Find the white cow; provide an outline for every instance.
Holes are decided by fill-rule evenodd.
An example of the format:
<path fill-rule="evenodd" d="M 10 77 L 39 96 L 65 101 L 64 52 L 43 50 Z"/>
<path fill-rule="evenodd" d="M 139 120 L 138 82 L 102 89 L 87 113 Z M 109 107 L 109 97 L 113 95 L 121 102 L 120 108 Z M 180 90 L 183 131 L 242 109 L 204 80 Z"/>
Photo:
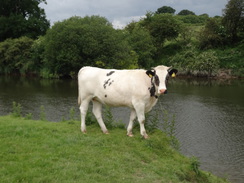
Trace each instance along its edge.
<path fill-rule="evenodd" d="M 81 120 L 81 132 L 86 133 L 85 119 L 88 108 L 90 101 L 94 102 L 93 103 L 93 112 L 100 126 L 103 133 L 108 134 L 108 131 L 103 121 L 101 112 L 102 108 L 102 104 L 113 106 L 125 106 L 131 108 L 130 120 L 127 129 L 127 136 L 133 136 L 132 132 L 133 124 L 134 119 L 137 117 L 140 125 L 140 133 L 144 138 L 148 138 L 144 125 L 145 119 L 145 113 L 150 111 L 157 102 L 159 95 L 163 94 L 167 92 L 166 84 L 169 76 L 173 76 L 173 78 L 178 71 L 169 67 L 163 66 L 158 66 L 150 70 L 124 70 L 106 69 L 102 69 L 94 67 L 85 67 L 81 68 L 78 74 L 78 102 L 80 106 Z"/>

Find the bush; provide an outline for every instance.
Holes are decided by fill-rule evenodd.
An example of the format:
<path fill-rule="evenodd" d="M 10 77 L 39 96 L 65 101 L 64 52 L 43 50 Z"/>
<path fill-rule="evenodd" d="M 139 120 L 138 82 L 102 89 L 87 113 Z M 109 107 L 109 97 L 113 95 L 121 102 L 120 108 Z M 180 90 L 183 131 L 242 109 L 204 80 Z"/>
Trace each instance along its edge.
<path fill-rule="evenodd" d="M 181 22 L 174 16 L 171 14 L 153 14 L 147 13 L 146 16 L 146 18 L 140 22 L 141 25 L 147 29 L 150 33 L 154 40 L 155 47 L 157 48 L 157 56 L 159 56 L 164 43 L 165 43 L 166 40 L 169 40 L 177 38 L 181 30 L 181 26 L 182 26 Z"/>
<path fill-rule="evenodd" d="M 129 31 L 128 40 L 128 41 L 136 55 L 138 56 L 138 63 L 139 67 L 149 68 L 153 66 L 154 66 L 154 62 L 153 57 L 156 51 L 156 47 L 154 45 L 153 39 L 148 30 L 144 29 L 138 25 L 133 28 L 131 27 L 133 26 L 127 26 L 129 27 L 125 30 Z"/>
<path fill-rule="evenodd" d="M 219 60 L 214 51 L 206 51 L 208 52 L 203 52 L 199 55 L 198 56 L 196 61 L 194 65 L 194 69 L 198 71 L 201 74 L 206 75 L 206 73 L 208 77 L 213 76 L 213 73 L 219 68 L 219 64 L 220 64 Z"/>
<path fill-rule="evenodd" d="M 199 47 L 202 49 L 206 49 L 219 47 L 224 45 L 225 43 L 226 45 L 226 32 L 225 28 L 221 25 L 220 19 L 210 18 L 207 22 L 205 26 L 202 30 L 199 35 Z"/>
<path fill-rule="evenodd" d="M 133 65 L 137 65 L 137 61 L 131 51 L 131 49 L 122 31 L 113 29 L 112 25 L 104 17 L 94 16 L 89 17 L 87 16 L 83 18 L 79 17 L 72 17 L 64 21 L 55 23 L 53 27 L 46 33 L 45 40 L 44 63 L 47 70 L 60 76 L 73 74 L 78 72 L 81 67 L 86 65 L 99 66 L 103 66 L 107 68 L 115 68 L 119 69 L 124 68 L 133 67 Z"/>
<path fill-rule="evenodd" d="M 182 52 L 177 54 L 170 60 L 170 64 L 175 67 L 177 67 L 180 71 L 181 69 L 181 73 L 193 75 L 202 76 L 209 76 L 207 77 L 213 76 L 215 71 L 219 68 L 220 64 L 219 60 L 215 52 L 213 51 L 208 51 L 200 52 L 200 54 L 197 50 L 193 49 L 190 49 L 186 51 L 182 51 Z"/>
<path fill-rule="evenodd" d="M 26 74 L 32 70 L 34 65 L 35 65 L 31 58 L 31 49 L 33 42 L 33 40 L 27 37 L 19 37 L 21 38 L 13 39 L 8 39 L 3 42 L 0 42 L 0 74 L 6 74 L 15 73 Z"/>

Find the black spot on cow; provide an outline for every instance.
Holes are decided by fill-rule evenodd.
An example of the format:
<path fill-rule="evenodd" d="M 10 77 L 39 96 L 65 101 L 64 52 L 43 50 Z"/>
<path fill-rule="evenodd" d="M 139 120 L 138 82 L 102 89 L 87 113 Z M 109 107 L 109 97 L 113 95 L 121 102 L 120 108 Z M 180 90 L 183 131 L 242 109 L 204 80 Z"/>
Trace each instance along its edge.
<path fill-rule="evenodd" d="M 156 86 L 159 86 L 160 83 L 158 75 L 155 75 L 155 82 Z"/>
<path fill-rule="evenodd" d="M 106 88 L 109 83 L 109 82 L 111 79 L 110 78 L 107 80 L 105 80 L 103 86 L 105 90 Z"/>
<path fill-rule="evenodd" d="M 105 75 L 109 76 L 112 75 L 114 72 L 115 74 L 115 71 L 111 71 Z"/>
<path fill-rule="evenodd" d="M 110 83 L 109 81 L 109 87 L 114 81 L 113 79 Z"/>
<path fill-rule="evenodd" d="M 151 98 L 153 96 L 155 96 L 156 89 L 154 84 L 150 89 L 150 94 Z"/>
<path fill-rule="evenodd" d="M 105 99 L 107 96 L 108 95 L 105 95 Z"/>

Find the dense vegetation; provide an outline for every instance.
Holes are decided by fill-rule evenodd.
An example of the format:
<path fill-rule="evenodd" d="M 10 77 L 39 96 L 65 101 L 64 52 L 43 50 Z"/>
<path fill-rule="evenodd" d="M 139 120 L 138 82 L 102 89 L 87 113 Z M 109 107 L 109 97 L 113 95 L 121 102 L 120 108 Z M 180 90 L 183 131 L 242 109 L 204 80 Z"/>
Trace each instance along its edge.
<path fill-rule="evenodd" d="M 57 22 L 47 30 L 48 21 L 46 20 L 44 10 L 37 7 L 40 2 L 46 2 L 43 0 L 27 0 L 26 2 L 30 2 L 30 6 L 16 6 L 23 9 L 9 8 L 16 5 L 7 0 L 0 12 L 0 27 L 5 29 L 0 31 L 0 74 L 11 74 L 15 73 L 23 75 L 30 74 L 34 74 L 46 78 L 75 77 L 78 71 L 82 66 L 89 65 L 107 68 L 147 68 L 161 64 L 170 65 L 177 67 L 181 74 L 195 75 L 200 76 L 213 76 L 220 75 L 219 71 L 228 70 L 232 75 L 244 77 L 244 40 L 244 0 L 229 0 L 223 12 L 223 16 L 210 17 L 206 14 L 198 15 L 189 10 L 182 10 L 176 16 L 174 8 L 164 6 L 153 12 L 147 12 L 145 18 L 137 22 L 132 22 L 121 30 L 114 29 L 111 23 L 104 17 L 97 16 L 73 17 L 63 21 Z M 13 19 L 13 16 L 17 16 L 22 17 L 24 23 L 19 24 L 11 23 L 11 25 L 6 23 Z M 31 25 L 40 25 L 37 31 L 31 28 Z M 17 30 L 26 30 L 23 32 L 18 32 Z M 8 7 L 10 12 L 5 11 Z M 20 25 L 23 29 L 19 29 Z"/>
<path fill-rule="evenodd" d="M 117 182 L 138 182 L 142 183 L 155 182 L 170 182 L 175 183 L 184 182 L 221 183 L 228 182 L 199 169 L 199 162 L 194 158 L 187 158 L 180 154 L 170 146 L 169 139 L 165 134 L 159 131 L 155 131 L 147 141 L 141 138 L 138 130 L 134 138 L 127 137 L 125 133 L 125 129 L 116 128 L 110 130 L 110 135 L 105 135 L 100 132 L 100 128 L 96 125 L 92 125 L 88 126 L 88 134 L 82 134 L 79 129 L 80 126 L 78 121 L 69 121 L 57 123 L 42 121 L 27 120 L 22 118 L 9 116 L 0 116 L 0 141 L 1 145 L 0 158 L 0 172 L 1 182 L 9 183 L 12 182 L 66 182 L 87 182 L 91 183 L 96 182 L 104 182 L 108 183 Z"/>

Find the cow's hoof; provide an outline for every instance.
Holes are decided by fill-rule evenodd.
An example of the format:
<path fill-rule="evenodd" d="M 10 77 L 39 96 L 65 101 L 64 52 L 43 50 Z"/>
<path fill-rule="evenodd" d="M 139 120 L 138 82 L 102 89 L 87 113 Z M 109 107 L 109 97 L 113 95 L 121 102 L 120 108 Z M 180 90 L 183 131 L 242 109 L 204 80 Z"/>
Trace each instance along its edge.
<path fill-rule="evenodd" d="M 126 134 L 128 135 L 126 136 L 130 137 L 134 137 L 134 136 L 131 132 Z"/>
<path fill-rule="evenodd" d="M 143 135 L 144 140 L 145 139 L 149 139 L 149 137 L 146 133 L 146 135 Z"/>
<path fill-rule="evenodd" d="M 108 134 L 110 133 L 108 131 L 104 131 L 106 132 L 102 132 L 107 135 Z"/>
<path fill-rule="evenodd" d="M 82 133 L 85 134 L 88 132 L 85 130 L 81 130 Z"/>

